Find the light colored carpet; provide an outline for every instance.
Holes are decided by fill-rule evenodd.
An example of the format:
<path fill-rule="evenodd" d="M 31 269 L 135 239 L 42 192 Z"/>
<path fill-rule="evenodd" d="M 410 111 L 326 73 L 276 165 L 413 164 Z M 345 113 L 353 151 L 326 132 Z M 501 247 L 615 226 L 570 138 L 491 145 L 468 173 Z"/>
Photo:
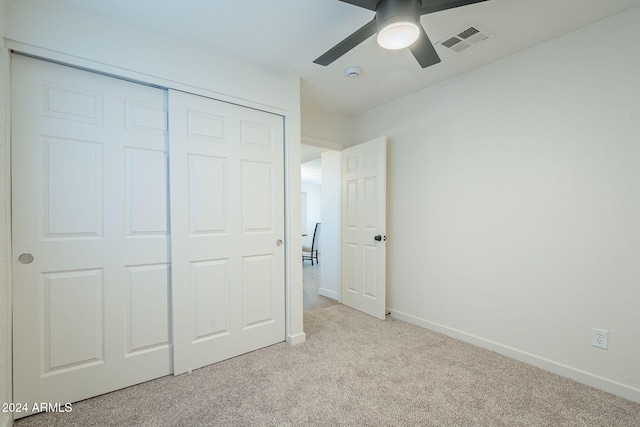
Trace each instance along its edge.
<path fill-rule="evenodd" d="M 42 414 L 18 420 L 18 426 L 341 426 L 640 426 L 640 405 L 451 338 L 393 319 L 379 321 L 340 304 L 304 314 L 308 341 L 293 348 L 283 343 L 194 371 L 192 375 L 169 376 L 74 404 L 72 413 L 62 414 Z"/>

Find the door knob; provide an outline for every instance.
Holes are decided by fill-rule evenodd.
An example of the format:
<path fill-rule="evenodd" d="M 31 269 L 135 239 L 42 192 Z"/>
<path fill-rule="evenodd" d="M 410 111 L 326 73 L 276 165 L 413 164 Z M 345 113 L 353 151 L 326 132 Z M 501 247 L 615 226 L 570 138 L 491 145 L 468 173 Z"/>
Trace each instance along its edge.
<path fill-rule="evenodd" d="M 382 241 L 386 241 L 386 236 L 376 235 L 374 238 L 374 240 L 378 241 L 378 242 Z"/>
<path fill-rule="evenodd" d="M 29 264 L 33 262 L 34 258 L 32 254 L 28 253 L 22 253 L 18 258 L 18 262 L 22 263 L 23 264 Z"/>
<path fill-rule="evenodd" d="M 278 247 L 282 246 L 283 242 L 281 239 L 278 239 L 276 243 L 276 244 Z"/>

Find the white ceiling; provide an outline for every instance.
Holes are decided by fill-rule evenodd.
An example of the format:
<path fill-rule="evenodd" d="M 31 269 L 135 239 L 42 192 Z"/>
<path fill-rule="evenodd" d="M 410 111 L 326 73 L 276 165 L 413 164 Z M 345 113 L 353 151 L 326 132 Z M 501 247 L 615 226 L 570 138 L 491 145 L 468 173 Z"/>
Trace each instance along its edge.
<path fill-rule="evenodd" d="M 436 43 L 472 25 L 478 26 L 492 34 L 492 38 L 460 54 L 435 46 L 443 62 L 425 69 L 421 68 L 407 49 L 399 51 L 385 51 L 376 45 L 374 36 L 327 67 L 316 65 L 312 61 L 373 18 L 373 12 L 335 0 L 106 0 L 51 0 L 58 3 L 166 35 L 213 50 L 266 65 L 301 77 L 301 93 L 303 106 L 322 111 L 352 116 L 412 92 L 492 62 L 634 6 L 640 5 L 640 0 L 493 0 L 423 16 L 421 21 L 432 42 Z M 344 73 L 345 67 L 358 65 L 364 69 L 359 79 L 348 79 Z"/>

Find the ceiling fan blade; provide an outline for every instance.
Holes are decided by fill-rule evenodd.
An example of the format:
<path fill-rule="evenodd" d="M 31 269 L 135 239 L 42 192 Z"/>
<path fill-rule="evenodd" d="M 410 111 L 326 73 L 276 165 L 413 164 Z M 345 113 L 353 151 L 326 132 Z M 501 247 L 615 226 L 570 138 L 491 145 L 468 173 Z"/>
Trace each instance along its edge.
<path fill-rule="evenodd" d="M 340 0 L 340 1 L 360 7 L 374 11 L 375 11 L 380 0 Z"/>
<path fill-rule="evenodd" d="M 460 7 L 465 6 L 476 3 L 487 1 L 488 0 L 432 0 L 434 1 L 427 0 L 423 0 L 423 4 L 421 13 L 422 15 L 440 11 Z"/>
<path fill-rule="evenodd" d="M 441 61 L 434 47 L 422 26 L 420 26 L 421 33 L 417 41 L 408 47 L 422 68 L 425 68 L 438 63 Z"/>
<path fill-rule="evenodd" d="M 364 41 L 377 32 L 377 28 L 375 18 L 373 20 L 366 24 L 315 60 L 313 62 L 323 66 L 327 66 Z"/>

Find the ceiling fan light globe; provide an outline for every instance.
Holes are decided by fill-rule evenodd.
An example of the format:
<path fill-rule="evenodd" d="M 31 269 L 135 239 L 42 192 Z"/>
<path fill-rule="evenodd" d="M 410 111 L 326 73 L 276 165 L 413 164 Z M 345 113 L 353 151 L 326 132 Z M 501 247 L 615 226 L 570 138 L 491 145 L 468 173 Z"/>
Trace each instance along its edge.
<path fill-rule="evenodd" d="M 415 23 L 408 21 L 396 21 L 385 26 L 378 31 L 377 40 L 378 44 L 385 49 L 394 50 L 405 48 L 413 44 L 419 37 L 420 33 L 420 29 Z"/>

